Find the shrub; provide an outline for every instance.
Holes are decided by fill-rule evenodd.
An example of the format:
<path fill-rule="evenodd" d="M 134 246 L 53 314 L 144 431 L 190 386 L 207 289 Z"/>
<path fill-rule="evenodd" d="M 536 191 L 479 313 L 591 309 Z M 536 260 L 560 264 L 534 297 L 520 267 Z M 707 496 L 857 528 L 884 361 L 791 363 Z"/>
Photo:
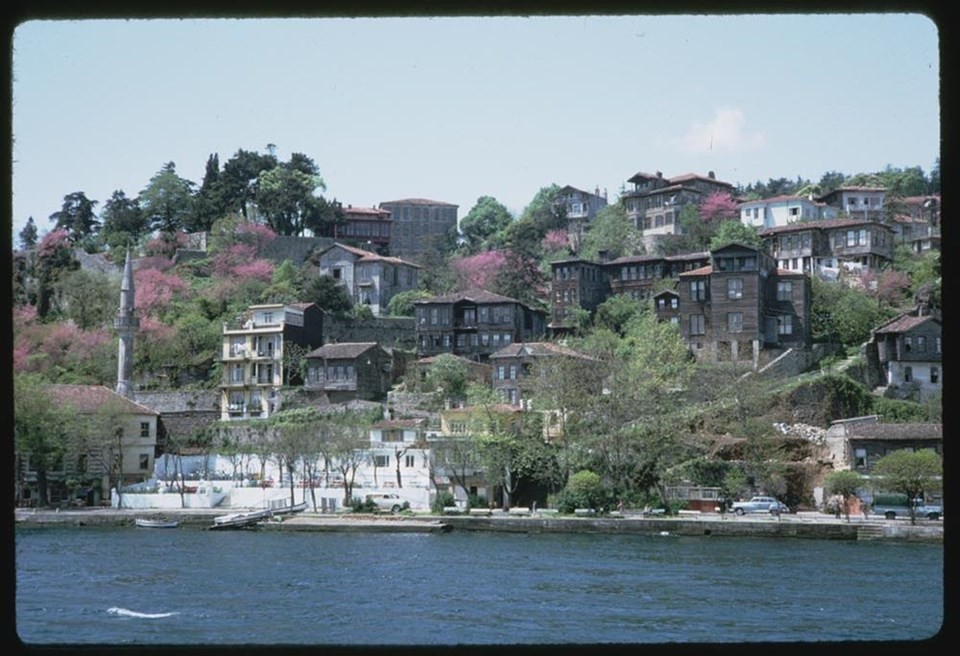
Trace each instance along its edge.
<path fill-rule="evenodd" d="M 467 505 L 467 509 L 474 508 L 488 508 L 488 501 L 486 497 L 481 495 L 472 494 L 468 496 Z"/>
<path fill-rule="evenodd" d="M 556 502 L 558 510 L 563 513 L 571 513 L 578 508 L 590 508 L 596 510 L 610 506 L 610 492 L 603 483 L 599 475 L 589 470 L 583 470 L 572 475 L 566 486 L 556 497 Z"/>
<path fill-rule="evenodd" d="M 376 512 L 377 508 L 376 504 L 371 499 L 362 499 L 358 497 L 353 497 L 350 504 L 352 512 L 365 513 L 372 513 Z"/>
<path fill-rule="evenodd" d="M 436 513 L 442 513 L 445 507 L 455 506 L 455 498 L 453 494 L 449 492 L 441 492 L 436 497 L 432 506 L 432 511 Z"/>

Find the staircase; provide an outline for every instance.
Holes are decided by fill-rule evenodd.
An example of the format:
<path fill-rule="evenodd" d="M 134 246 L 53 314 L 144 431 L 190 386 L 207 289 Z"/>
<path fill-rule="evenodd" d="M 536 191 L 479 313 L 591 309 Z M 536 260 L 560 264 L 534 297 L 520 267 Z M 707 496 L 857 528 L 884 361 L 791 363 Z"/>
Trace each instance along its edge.
<path fill-rule="evenodd" d="M 861 540 L 882 539 L 884 536 L 884 526 L 879 524 L 865 524 L 857 528 L 857 537 L 858 541 Z"/>

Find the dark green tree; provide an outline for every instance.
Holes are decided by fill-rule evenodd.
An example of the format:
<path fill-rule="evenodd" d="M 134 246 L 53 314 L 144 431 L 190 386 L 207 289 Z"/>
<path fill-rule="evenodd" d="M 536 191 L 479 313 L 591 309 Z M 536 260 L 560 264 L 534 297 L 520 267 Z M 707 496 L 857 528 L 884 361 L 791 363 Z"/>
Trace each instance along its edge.
<path fill-rule="evenodd" d="M 248 151 L 240 149 L 224 165 L 217 184 L 219 195 L 220 208 L 226 213 L 235 212 L 247 218 L 257 195 L 257 185 L 261 172 L 272 169 L 278 165 L 276 158 L 272 155 L 262 155 L 254 151 Z"/>
<path fill-rule="evenodd" d="M 642 235 L 633 225 L 627 216 L 625 208 L 620 202 L 603 208 L 598 212 L 589 226 L 583 240 L 580 256 L 586 259 L 597 260 L 601 251 L 605 251 L 610 258 L 614 258 L 636 254 L 643 252 Z"/>
<path fill-rule="evenodd" d="M 128 198 L 122 190 L 116 190 L 105 204 L 102 213 L 103 225 L 101 231 L 101 237 L 104 244 L 110 250 L 114 260 L 120 262 L 125 255 L 126 247 L 136 244 L 149 233 L 149 220 L 141 210 L 138 199 Z"/>
<path fill-rule="evenodd" d="M 889 453 L 878 460 L 872 469 L 871 476 L 881 479 L 874 482 L 877 488 L 905 494 L 908 500 L 923 499 L 927 493 L 939 492 L 942 488 L 942 457 L 935 452 L 927 449 L 916 451 L 903 449 Z M 910 502 L 909 509 L 911 524 L 916 524 L 916 508 Z"/>
<path fill-rule="evenodd" d="M 155 229 L 167 234 L 179 232 L 190 223 L 190 218 L 193 212 L 193 183 L 177 175 L 175 163 L 171 161 L 165 164 L 159 172 L 152 177 L 145 189 L 140 192 L 139 202 L 150 229 Z"/>
<path fill-rule="evenodd" d="M 97 201 L 89 200 L 84 193 L 78 191 L 65 196 L 61 210 L 50 215 L 50 220 L 55 222 L 55 229 L 66 229 L 72 243 L 78 244 L 85 239 L 96 235 L 99 229 L 99 221 L 94 211 Z"/>
<path fill-rule="evenodd" d="M 28 219 L 23 229 L 20 231 L 19 236 L 22 249 L 27 250 L 31 249 L 36 245 L 38 238 L 38 232 L 32 216 L 28 218 Z"/>
<path fill-rule="evenodd" d="M 762 241 L 758 233 L 757 228 L 742 223 L 736 220 L 728 220 L 720 223 L 717 228 L 716 232 L 712 238 L 709 246 L 711 250 L 715 249 L 732 242 L 736 242 L 757 248 L 762 247 Z"/>
<path fill-rule="evenodd" d="M 204 176 L 201 185 L 194 198 L 193 214 L 186 226 L 188 232 L 208 231 L 216 220 L 226 213 L 220 178 L 219 156 L 214 153 L 209 156 L 206 164 Z"/>
<path fill-rule="evenodd" d="M 485 249 L 487 245 L 487 240 L 492 236 L 505 230 L 514 219 L 505 206 L 491 196 L 481 196 L 465 217 L 460 220 L 460 230 L 464 237 L 468 253 L 475 253 Z"/>
<path fill-rule="evenodd" d="M 17 461 L 24 463 L 29 459 L 30 466 L 36 473 L 39 506 L 49 506 L 48 475 L 63 457 L 67 448 L 67 417 L 62 408 L 56 403 L 48 392 L 45 381 L 37 374 L 17 374 L 14 378 L 14 418 L 13 425 Z M 16 480 L 18 496 L 22 493 L 24 482 L 19 475 Z M 26 467 L 17 467 L 18 472 Z"/>
<path fill-rule="evenodd" d="M 325 312 L 337 315 L 344 315 L 349 312 L 352 307 L 352 301 L 341 284 L 329 276 L 318 276 L 306 284 L 303 301 L 316 303 L 318 307 Z"/>

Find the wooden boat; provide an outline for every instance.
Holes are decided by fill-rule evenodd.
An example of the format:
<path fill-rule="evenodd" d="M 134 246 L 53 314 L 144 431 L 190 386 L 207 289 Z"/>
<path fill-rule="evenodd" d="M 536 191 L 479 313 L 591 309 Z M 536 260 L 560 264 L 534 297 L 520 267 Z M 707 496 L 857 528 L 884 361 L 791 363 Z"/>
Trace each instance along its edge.
<path fill-rule="evenodd" d="M 137 527 L 150 528 L 176 528 L 178 525 L 178 520 L 159 519 L 139 518 L 135 518 L 135 524 Z"/>
<path fill-rule="evenodd" d="M 234 513 L 220 516 L 214 518 L 214 524 L 209 528 L 214 529 L 241 528 L 254 526 L 262 521 L 270 518 L 303 511 L 308 507 L 308 503 L 303 503 L 290 506 L 286 506 L 275 508 Z"/>

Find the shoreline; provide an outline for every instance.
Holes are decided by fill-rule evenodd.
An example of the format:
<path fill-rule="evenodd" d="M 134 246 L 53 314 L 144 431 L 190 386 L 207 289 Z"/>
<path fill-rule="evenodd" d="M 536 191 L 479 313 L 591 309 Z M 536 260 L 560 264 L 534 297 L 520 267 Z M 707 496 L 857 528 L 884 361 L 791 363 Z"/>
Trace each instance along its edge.
<path fill-rule="evenodd" d="M 819 513 L 798 513 L 779 517 L 719 515 L 712 513 L 674 517 L 645 517 L 640 513 L 614 517 L 544 516 L 538 514 L 440 515 L 431 514 L 395 515 L 341 513 L 331 514 L 304 512 L 261 522 L 253 530 L 280 530 L 326 532 L 417 532 L 482 531 L 532 533 L 621 534 L 647 534 L 712 537 L 764 537 L 845 540 L 887 539 L 917 542 L 943 543 L 943 521 L 920 521 L 914 526 L 907 520 L 887 520 L 880 518 L 837 518 Z M 62 510 L 15 509 L 15 524 L 28 526 L 135 527 L 135 518 L 165 517 L 178 520 L 182 529 L 206 529 L 213 525 L 213 518 L 227 513 L 226 509 L 198 509 L 148 510 L 93 508 Z M 171 531 L 176 529 L 137 529 Z"/>

